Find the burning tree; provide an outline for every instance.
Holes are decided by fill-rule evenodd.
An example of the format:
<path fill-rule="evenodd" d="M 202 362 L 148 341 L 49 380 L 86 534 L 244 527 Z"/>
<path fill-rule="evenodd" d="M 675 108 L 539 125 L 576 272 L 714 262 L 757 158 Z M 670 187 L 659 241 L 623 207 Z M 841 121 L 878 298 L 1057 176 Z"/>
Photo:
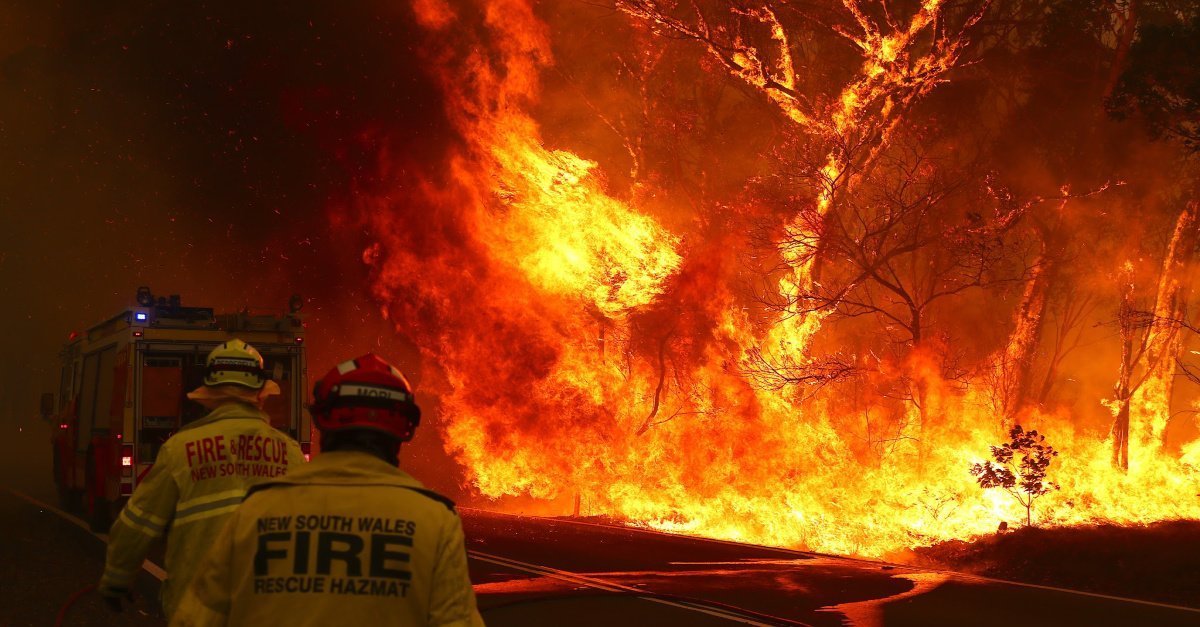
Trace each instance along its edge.
<path fill-rule="evenodd" d="M 1026 526 L 1031 526 L 1031 512 L 1035 500 L 1054 490 L 1060 489 L 1058 484 L 1046 481 L 1049 465 L 1059 453 L 1051 446 L 1045 443 L 1045 437 L 1034 430 L 1026 431 L 1017 423 L 1009 430 L 1010 441 L 1001 445 L 990 447 L 994 461 L 984 461 L 973 465 L 970 471 L 976 478 L 980 486 L 985 489 L 999 488 L 1005 490 L 1026 509 Z"/>
<path fill-rule="evenodd" d="M 1131 267 L 1127 264 L 1121 275 L 1124 284 L 1117 319 L 1117 325 L 1121 342 L 1121 363 L 1111 405 L 1115 416 L 1112 431 L 1114 466 L 1129 469 L 1130 440 L 1134 437 L 1143 448 L 1154 449 L 1159 447 L 1166 426 L 1179 352 L 1182 347 L 1181 329 L 1185 324 L 1186 308 L 1189 295 L 1191 263 L 1200 235 L 1200 202 L 1190 202 L 1180 214 L 1164 256 L 1153 307 L 1147 310 L 1136 305 L 1134 297 L 1135 286 Z"/>
<path fill-rule="evenodd" d="M 993 230 L 1014 231 L 1013 238 L 1029 237 L 1036 243 L 1026 267 L 1022 294 L 1014 313 L 1013 327 L 1003 348 L 993 355 L 988 365 L 994 399 L 993 407 L 1001 416 L 1006 427 L 1014 423 L 1019 413 L 1031 402 L 1044 403 L 1048 397 L 1063 358 L 1078 346 L 1081 334 L 1072 332 L 1079 326 L 1081 316 L 1090 309 L 1091 299 L 1080 295 L 1071 284 L 1061 285 L 1059 279 L 1068 256 L 1071 239 L 1064 223 L 1067 205 L 1070 201 L 1094 196 L 1109 190 L 1114 185 L 1106 183 L 1084 193 L 1073 193 L 1068 186 L 1063 186 L 1055 197 L 1036 196 L 1022 201 L 1012 190 L 989 184 L 989 191 L 1001 207 Z M 1043 328 L 1052 303 L 1051 286 L 1057 287 L 1057 306 L 1062 311 L 1050 312 L 1056 319 L 1056 328 L 1047 359 L 1046 371 L 1037 396 L 1031 393 L 1034 360 L 1043 338 Z M 1040 206 L 1055 200 L 1057 207 L 1043 211 Z M 1017 232 L 1018 227 L 1027 225 L 1023 232 Z"/>
<path fill-rule="evenodd" d="M 1021 266 L 1018 245 L 1006 238 L 1010 218 L 1001 211 L 990 217 L 975 204 L 970 181 L 979 178 L 932 153 L 917 141 L 900 143 L 882 157 L 873 172 L 860 183 L 858 193 L 846 198 L 837 214 L 823 215 L 817 206 L 802 207 L 796 219 L 822 235 L 819 242 L 803 239 L 787 240 L 785 257 L 825 267 L 820 281 L 788 295 L 763 294 L 763 299 L 770 308 L 803 314 L 825 312 L 830 319 L 875 316 L 895 342 L 918 350 L 925 344 L 931 323 L 930 312 L 936 303 L 974 289 L 1021 280 L 1026 274 Z"/>
<path fill-rule="evenodd" d="M 892 12 L 886 4 L 871 6 L 858 0 L 851 0 L 810 13 L 783 2 L 766 1 L 713 7 L 657 0 L 616 0 L 617 8 L 650 25 L 655 31 L 699 43 L 711 58 L 745 85 L 761 93 L 781 111 L 798 135 L 810 139 L 811 157 L 802 174 L 812 185 L 812 216 L 798 215 L 784 227 L 777 251 L 790 271 L 778 279 L 778 290 L 782 299 L 798 303 L 800 294 L 819 282 L 821 255 L 795 255 L 796 250 L 819 249 L 828 230 L 825 220 L 835 220 L 839 203 L 885 151 L 910 110 L 933 91 L 960 62 L 970 31 L 982 18 L 992 2 L 983 0 L 948 9 L 942 0 L 926 0 L 906 15 Z M 826 311 L 787 311 L 767 343 L 778 352 L 758 350 L 751 357 L 764 359 L 771 369 L 789 371 L 808 363 L 808 342 Z M 815 43 L 831 34 L 857 51 L 858 71 L 841 80 L 837 93 L 820 93 L 819 81 L 803 70 L 825 64 L 814 55 L 823 46 Z"/>
<path fill-rule="evenodd" d="M 1035 400 L 1038 405 L 1047 405 L 1050 401 L 1052 393 L 1057 383 L 1059 371 L 1064 361 L 1070 354 L 1083 345 L 1084 333 L 1083 321 L 1095 309 L 1096 300 L 1091 294 L 1083 294 L 1075 285 L 1069 285 L 1061 291 L 1056 306 L 1050 310 L 1049 315 L 1053 320 L 1053 329 L 1045 367 Z"/>
<path fill-rule="evenodd" d="M 1179 355 L 1182 345 L 1180 329 L 1187 326 L 1186 314 L 1193 278 L 1193 261 L 1200 236 L 1200 202 L 1189 198 L 1177 218 L 1161 264 L 1153 307 L 1135 307 L 1133 277 L 1129 270 L 1122 274 L 1123 287 L 1117 322 L 1121 344 L 1121 363 L 1111 405 L 1115 417 L 1112 428 L 1113 465 L 1128 470 L 1131 440 L 1150 451 L 1160 449 L 1167 422 L 1175 377 L 1180 368 Z M 1196 35 L 1200 30 L 1200 16 L 1195 7 L 1173 7 L 1168 1 L 1166 9 L 1173 10 L 1174 22 L 1148 25 L 1135 42 L 1132 30 L 1123 39 L 1123 51 L 1129 58 L 1129 66 L 1119 80 L 1114 74 L 1107 105 L 1119 117 L 1139 113 L 1152 135 L 1176 138 L 1192 155 L 1200 150 L 1200 110 L 1197 74 L 1193 63 L 1180 61 L 1193 58 L 1198 48 Z M 1136 22 L 1136 2 L 1129 5 L 1127 24 Z M 1196 191 L 1194 183 L 1187 191 L 1194 196 Z"/>
<path fill-rule="evenodd" d="M 928 364 L 938 362 L 936 377 L 943 381 L 959 380 L 964 373 L 944 366 L 954 364 L 952 341 L 937 313 L 953 310 L 946 305 L 971 293 L 1021 282 L 1031 273 L 1022 239 L 1012 237 L 1013 227 L 1025 206 L 982 206 L 985 176 L 920 135 L 911 131 L 895 139 L 892 146 L 876 158 L 875 166 L 859 179 L 854 193 L 843 196 L 836 211 L 827 211 L 818 203 L 801 205 L 792 221 L 807 232 L 818 233 L 820 238 L 791 238 L 780 244 L 783 262 L 769 274 L 758 299 L 768 308 L 783 315 L 817 316 L 828 322 L 866 320 L 881 332 L 853 348 L 876 353 L 875 369 L 892 374 L 875 378 L 883 395 L 907 403 L 916 415 L 898 417 L 915 429 L 909 436 L 923 451 L 925 430 L 930 416 Z M 774 281 L 796 264 L 822 268 L 820 280 L 794 286 L 793 290 L 781 293 L 771 288 Z M 790 358 L 784 351 L 773 362 L 760 353 L 754 353 L 752 363 L 758 371 L 775 372 Z M 813 359 L 798 371 L 828 373 L 829 356 Z M 833 371 L 849 375 L 858 371 Z M 891 340 L 881 345 L 880 337 Z"/>
<path fill-rule="evenodd" d="M 1113 417 L 1097 405 L 1030 407 L 1068 373 L 1075 390 L 1109 385 L 1118 361 L 1116 337 L 1082 356 L 1071 353 L 1094 310 L 1118 301 L 1103 279 L 1126 257 L 1158 268 L 1163 248 L 1132 254 L 1144 223 L 1157 231 L 1179 214 L 1183 176 L 1163 171 L 1175 154 L 1127 127 L 1110 134 L 1097 106 L 1136 36 L 1128 3 L 818 0 L 814 2 L 619 0 L 622 19 L 610 19 L 612 5 L 496 0 L 419 0 L 412 7 L 427 35 L 428 70 L 440 79 L 448 122 L 459 137 L 420 186 L 383 183 L 356 196 L 356 222 L 369 237 L 376 297 L 422 353 L 426 381 L 440 400 L 446 445 L 481 494 L 554 500 L 581 493 L 592 510 L 676 531 L 870 556 L 923 539 L 961 537 L 989 530 L 976 513 L 983 498 L 962 460 L 990 438 L 995 421 L 1072 425 L 1053 432 L 1066 460 L 1054 476 L 1078 507 L 1053 511 L 1054 523 L 1200 516 L 1200 503 L 1175 498 L 1182 476 L 1168 446 L 1147 452 L 1150 471 L 1126 475 L 1108 467 L 1109 444 L 1100 434 Z M 1022 442 L 1015 440 L 980 473 L 1031 508 L 1048 485 L 1023 468 Z M 1126 401 L 1135 433 L 1142 433 L 1143 397 L 1160 403 L 1165 387 L 1139 382 L 1148 363 L 1168 364 L 1179 346 L 1151 339 L 1139 361 L 1131 353 Z M 1068 190 L 1095 190 L 1102 181 L 1128 181 L 1122 191 L 1092 200 Z M 1188 281 L 1172 281 L 1157 317 L 1182 302 Z M 1183 238 L 1167 257 L 1185 261 Z"/>

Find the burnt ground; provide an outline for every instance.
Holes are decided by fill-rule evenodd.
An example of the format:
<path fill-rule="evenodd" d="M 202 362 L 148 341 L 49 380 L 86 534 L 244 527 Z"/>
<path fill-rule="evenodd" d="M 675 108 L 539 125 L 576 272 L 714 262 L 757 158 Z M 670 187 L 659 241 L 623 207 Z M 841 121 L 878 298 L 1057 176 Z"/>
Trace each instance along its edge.
<path fill-rule="evenodd" d="M 917 566 L 952 570 L 990 577 L 1200 608 L 1200 521 L 1169 521 L 1134 527 L 1101 525 L 1067 528 L 1023 528 L 1013 532 L 966 541 L 950 541 L 915 550 L 897 560 Z"/>

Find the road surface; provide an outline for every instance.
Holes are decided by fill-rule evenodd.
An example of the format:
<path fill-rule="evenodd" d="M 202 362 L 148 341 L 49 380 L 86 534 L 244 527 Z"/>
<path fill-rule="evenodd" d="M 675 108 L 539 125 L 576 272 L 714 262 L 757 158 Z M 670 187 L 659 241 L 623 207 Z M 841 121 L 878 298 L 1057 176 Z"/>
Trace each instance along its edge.
<path fill-rule="evenodd" d="M 489 626 L 664 626 L 775 625 L 938 626 L 1200 625 L 1200 612 L 1132 601 L 802 553 L 561 520 L 512 516 L 462 509 L 470 566 L 483 616 Z M 50 625 L 72 595 L 94 582 L 103 566 L 104 541 L 87 531 L 82 524 L 25 490 L 1 488 L 0 497 L 0 627 Z M 64 625 L 163 625 L 154 602 L 161 572 L 150 563 L 137 581 L 137 603 L 124 615 L 110 614 L 94 593 L 83 593 L 66 609 Z"/>
<path fill-rule="evenodd" d="M 974 627 L 1200 625 L 1200 611 L 845 559 L 562 520 L 510 516 L 463 508 L 461 512 L 467 536 L 469 563 L 483 617 L 490 627 L 689 626 L 761 625 Z M 0 627 L 50 626 L 69 599 L 97 580 L 104 564 L 104 540 L 88 532 L 82 523 L 56 510 L 44 434 L 30 430 L 7 434 L 0 443 Z M 161 570 L 152 564 L 137 578 L 135 607 L 121 615 L 112 615 L 94 593 L 80 593 L 64 614 L 64 625 L 89 626 L 129 625 L 162 627 L 156 601 Z M 161 564 L 161 550 L 150 561 Z"/>

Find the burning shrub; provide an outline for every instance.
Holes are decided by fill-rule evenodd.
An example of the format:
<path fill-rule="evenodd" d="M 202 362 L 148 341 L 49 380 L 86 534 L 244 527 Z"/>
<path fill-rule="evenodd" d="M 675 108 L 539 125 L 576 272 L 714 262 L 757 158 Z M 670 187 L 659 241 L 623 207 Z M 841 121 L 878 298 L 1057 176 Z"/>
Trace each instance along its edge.
<path fill-rule="evenodd" d="M 1058 484 L 1046 481 L 1048 469 L 1054 457 L 1058 456 L 1058 452 L 1045 442 L 1045 436 L 1040 434 L 1036 430 L 1024 431 L 1020 424 L 1015 424 L 1009 432 L 1010 441 L 999 446 L 991 446 L 991 452 L 995 462 L 986 461 L 974 464 L 970 471 L 983 489 L 1002 488 L 1026 508 L 1026 526 L 1031 526 L 1032 505 L 1037 498 L 1059 488 Z"/>

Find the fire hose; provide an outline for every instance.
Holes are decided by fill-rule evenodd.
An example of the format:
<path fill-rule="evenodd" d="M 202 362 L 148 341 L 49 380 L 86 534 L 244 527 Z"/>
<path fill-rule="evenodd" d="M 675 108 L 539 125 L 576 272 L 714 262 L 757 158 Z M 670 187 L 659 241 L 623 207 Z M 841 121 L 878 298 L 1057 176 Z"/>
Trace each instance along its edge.
<path fill-rule="evenodd" d="M 96 590 L 96 584 L 90 584 L 73 593 L 61 607 L 57 615 L 55 623 L 55 627 L 62 627 L 69 608 L 76 602 L 86 594 Z"/>

